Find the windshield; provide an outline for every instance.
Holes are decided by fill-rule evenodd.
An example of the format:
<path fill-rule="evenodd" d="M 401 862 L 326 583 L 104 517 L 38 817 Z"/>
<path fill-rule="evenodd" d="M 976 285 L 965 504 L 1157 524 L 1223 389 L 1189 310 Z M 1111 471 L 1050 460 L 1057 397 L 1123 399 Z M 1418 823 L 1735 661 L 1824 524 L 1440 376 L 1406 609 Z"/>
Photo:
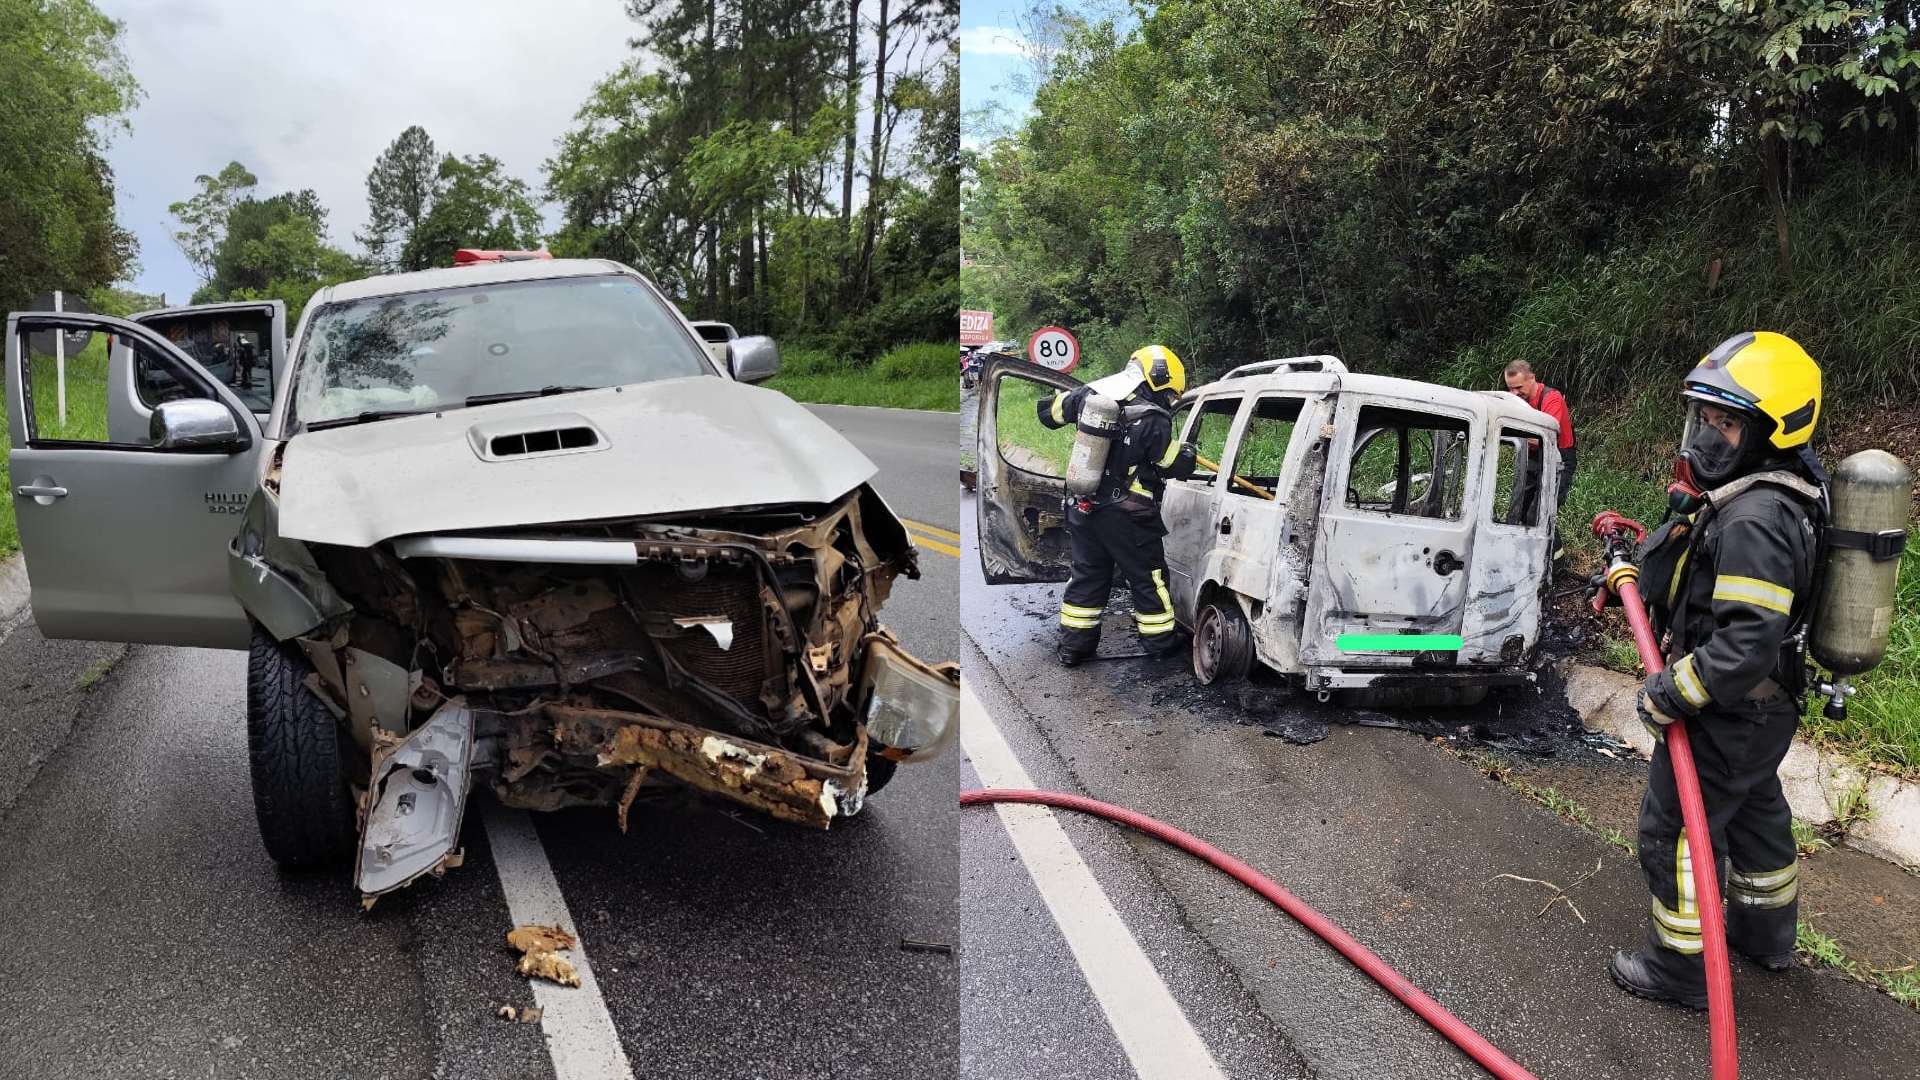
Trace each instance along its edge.
<path fill-rule="evenodd" d="M 672 312 L 636 279 L 616 274 L 480 285 L 386 296 L 328 305 L 314 314 L 297 368 L 292 407 L 301 426 L 350 417 L 464 407 L 470 398 L 535 393 L 545 388 L 592 388 L 714 373 Z"/>

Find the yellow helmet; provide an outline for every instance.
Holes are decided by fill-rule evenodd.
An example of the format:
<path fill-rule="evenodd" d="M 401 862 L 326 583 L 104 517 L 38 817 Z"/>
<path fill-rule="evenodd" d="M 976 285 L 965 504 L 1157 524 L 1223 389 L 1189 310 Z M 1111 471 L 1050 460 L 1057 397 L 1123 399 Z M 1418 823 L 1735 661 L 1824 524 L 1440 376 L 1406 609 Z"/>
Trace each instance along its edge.
<path fill-rule="evenodd" d="M 1810 442 L 1822 406 L 1821 369 L 1803 348 L 1792 339 L 1777 333 L 1761 331 L 1740 334 L 1726 340 L 1705 356 L 1685 378 L 1685 398 L 1745 414 L 1759 424 L 1755 435 L 1764 435 L 1773 448 L 1784 451 L 1803 446 Z"/>
<path fill-rule="evenodd" d="M 1176 395 L 1184 393 L 1186 386 L 1186 375 L 1183 362 L 1171 349 L 1160 345 L 1149 345 L 1136 350 L 1130 357 L 1130 363 L 1138 368 L 1145 382 L 1150 389 L 1157 391 L 1171 390 Z"/>

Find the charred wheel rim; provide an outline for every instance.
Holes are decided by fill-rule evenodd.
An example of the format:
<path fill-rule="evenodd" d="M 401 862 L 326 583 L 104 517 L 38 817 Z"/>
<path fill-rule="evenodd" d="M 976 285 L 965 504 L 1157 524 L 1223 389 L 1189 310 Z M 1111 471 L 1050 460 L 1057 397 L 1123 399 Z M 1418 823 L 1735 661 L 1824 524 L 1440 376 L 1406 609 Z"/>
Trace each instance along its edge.
<path fill-rule="evenodd" d="M 1224 606 L 1216 600 L 1203 605 L 1198 616 L 1193 641 L 1193 662 L 1196 676 L 1204 685 L 1244 677 L 1250 669 L 1252 652 L 1250 629 L 1236 606 Z"/>

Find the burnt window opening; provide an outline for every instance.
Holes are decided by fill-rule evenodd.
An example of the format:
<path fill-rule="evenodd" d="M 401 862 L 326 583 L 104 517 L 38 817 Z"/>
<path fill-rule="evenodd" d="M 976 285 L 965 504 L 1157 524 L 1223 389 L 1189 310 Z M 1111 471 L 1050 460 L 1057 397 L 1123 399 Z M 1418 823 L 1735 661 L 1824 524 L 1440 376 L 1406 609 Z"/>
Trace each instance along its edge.
<path fill-rule="evenodd" d="M 1232 468 L 1238 481 L 1227 486 L 1228 492 L 1241 497 L 1265 501 L 1277 496 L 1277 487 L 1295 427 L 1305 403 L 1300 397 L 1262 397 L 1257 402 L 1235 451 Z"/>
<path fill-rule="evenodd" d="M 1052 479 L 1064 478 L 1076 433 L 1075 425 L 1067 424 L 1057 428 L 1047 428 L 1040 422 L 1039 414 L 1062 391 L 1051 384 L 1010 371 L 1002 371 L 994 390 L 996 426 L 996 447 L 1002 460 L 1009 466 L 1022 472 Z"/>
<path fill-rule="evenodd" d="M 495 458 L 555 452 L 563 450 L 590 448 L 599 444 L 598 436 L 591 427 L 573 427 L 496 436 L 490 442 L 490 452 Z"/>
<path fill-rule="evenodd" d="M 1194 444 L 1197 456 L 1222 467 L 1227 467 L 1227 442 L 1229 433 L 1242 402 L 1242 394 L 1209 399 L 1188 410 L 1175 422 L 1178 426 L 1184 418 L 1183 440 Z M 1209 484 L 1217 478 L 1217 469 L 1197 461 L 1191 479 Z"/>
<path fill-rule="evenodd" d="M 1470 429 L 1467 420 L 1413 410 L 1364 405 L 1359 412 L 1345 495 L 1346 505 L 1364 512 L 1455 521 L 1461 520 L 1466 476 L 1465 455 Z"/>
<path fill-rule="evenodd" d="M 1518 429 L 1504 428 L 1500 431 L 1499 462 L 1488 520 L 1496 523 L 1532 528 L 1540 523 L 1543 450 L 1538 436 Z"/>

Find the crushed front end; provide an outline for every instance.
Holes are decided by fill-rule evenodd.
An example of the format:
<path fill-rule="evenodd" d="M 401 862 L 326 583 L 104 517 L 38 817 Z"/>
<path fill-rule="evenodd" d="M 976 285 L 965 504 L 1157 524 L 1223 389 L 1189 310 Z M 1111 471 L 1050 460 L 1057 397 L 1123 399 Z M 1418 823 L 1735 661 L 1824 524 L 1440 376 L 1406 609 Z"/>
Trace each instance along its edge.
<path fill-rule="evenodd" d="M 823 829 L 856 812 L 899 763 L 938 755 L 957 735 L 958 675 L 954 664 L 932 667 L 903 652 L 877 619 L 897 575 L 919 576 L 912 540 L 877 495 L 864 485 L 834 504 L 773 506 L 691 515 L 402 538 L 368 549 L 309 544 L 313 561 L 353 613 L 328 620 L 297 640 L 315 666 L 315 690 L 339 709 L 368 756 L 357 883 L 368 900 L 451 864 L 470 773 L 507 805 L 542 810 L 584 805 L 615 807 L 623 829 L 636 798 L 659 785 L 680 785 L 723 796 L 782 820 Z"/>

